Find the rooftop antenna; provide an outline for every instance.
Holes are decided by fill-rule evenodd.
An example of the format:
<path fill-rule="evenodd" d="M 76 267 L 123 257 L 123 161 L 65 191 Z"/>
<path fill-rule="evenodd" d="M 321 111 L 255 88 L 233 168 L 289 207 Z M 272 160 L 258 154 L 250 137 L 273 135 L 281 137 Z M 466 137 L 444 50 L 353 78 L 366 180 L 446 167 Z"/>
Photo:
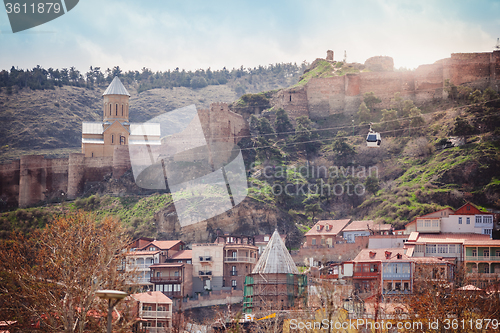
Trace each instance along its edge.
<path fill-rule="evenodd" d="M 497 42 L 495 46 L 493 47 L 497 50 L 500 50 L 500 38 L 497 38 Z"/>

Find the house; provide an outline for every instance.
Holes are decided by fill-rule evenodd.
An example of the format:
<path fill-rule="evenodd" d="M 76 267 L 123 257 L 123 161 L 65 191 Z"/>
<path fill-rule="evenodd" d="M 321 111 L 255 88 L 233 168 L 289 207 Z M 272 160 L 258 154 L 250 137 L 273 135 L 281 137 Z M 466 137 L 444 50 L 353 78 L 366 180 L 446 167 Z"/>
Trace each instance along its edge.
<path fill-rule="evenodd" d="M 133 303 L 133 308 L 137 314 L 139 321 L 138 328 L 140 332 L 153 333 L 167 332 L 168 328 L 172 327 L 172 300 L 159 291 L 140 293 L 131 295 L 131 299 Z"/>
<path fill-rule="evenodd" d="M 232 235 L 222 235 L 217 237 L 214 243 L 193 244 L 193 287 L 195 292 L 199 292 L 205 290 L 213 290 L 215 291 L 230 288 L 234 290 L 243 290 L 244 281 L 246 275 L 251 273 L 258 259 L 258 247 L 255 246 L 255 241 L 253 236 Z"/>
<path fill-rule="evenodd" d="M 343 237 L 348 243 L 354 243 L 356 237 L 360 236 L 381 235 L 387 235 L 391 234 L 392 226 L 391 224 L 375 224 L 375 222 L 371 220 L 365 220 L 361 221 L 353 221 L 342 229 Z"/>
<path fill-rule="evenodd" d="M 349 223 L 350 219 L 344 219 L 342 220 L 321 220 L 316 223 L 305 235 L 306 241 L 302 246 L 306 248 L 323 247 L 333 247 L 337 240 L 340 233 L 348 223 Z"/>
<path fill-rule="evenodd" d="M 464 251 L 464 264 L 466 272 L 466 277 L 469 281 L 469 282 L 477 287 L 484 288 L 500 279 L 500 240 L 484 239 L 468 239 L 463 243 Z"/>
<path fill-rule="evenodd" d="M 135 271 L 137 275 L 136 283 L 140 285 L 142 290 L 153 290 L 154 288 L 153 284 L 150 280 L 151 273 L 150 266 L 166 262 L 167 258 L 174 255 L 178 252 L 183 250 L 185 245 L 182 241 L 178 240 L 170 241 L 159 241 L 155 240 L 149 241 L 143 237 L 134 241 L 128 246 L 129 250 L 126 254 L 126 258 L 125 271 Z"/>
<path fill-rule="evenodd" d="M 481 211 L 477 207 L 470 203 L 467 203 L 455 211 L 450 208 L 446 208 L 432 213 L 421 216 L 409 223 L 405 227 L 405 233 L 408 234 L 415 231 L 422 233 L 468 233 L 485 234 L 491 237 L 493 226 L 494 214 Z"/>
<path fill-rule="evenodd" d="M 173 305 L 176 308 L 180 306 L 182 299 L 193 295 L 193 265 L 185 263 L 158 263 L 150 266 L 151 274 L 150 283 L 154 285 L 154 291 L 162 292 L 166 296 L 172 299 Z"/>

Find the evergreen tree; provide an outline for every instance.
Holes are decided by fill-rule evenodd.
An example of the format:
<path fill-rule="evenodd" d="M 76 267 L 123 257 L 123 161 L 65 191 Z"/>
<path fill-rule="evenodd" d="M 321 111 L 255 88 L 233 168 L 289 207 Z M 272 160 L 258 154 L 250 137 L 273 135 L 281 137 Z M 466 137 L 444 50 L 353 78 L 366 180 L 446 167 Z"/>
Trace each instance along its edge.
<path fill-rule="evenodd" d="M 274 126 L 276 132 L 280 138 L 288 137 L 293 130 L 293 126 L 289 119 L 287 112 L 283 109 L 281 108 L 276 111 L 276 117 Z"/>
<path fill-rule="evenodd" d="M 373 111 L 375 103 L 376 104 L 381 103 L 381 99 L 377 97 L 374 93 L 375 92 L 368 92 L 364 94 L 364 102 L 369 109 Z"/>
<path fill-rule="evenodd" d="M 367 106 L 365 102 L 362 102 L 357 113 L 358 117 L 359 123 L 368 123 L 370 120 L 370 111 Z"/>

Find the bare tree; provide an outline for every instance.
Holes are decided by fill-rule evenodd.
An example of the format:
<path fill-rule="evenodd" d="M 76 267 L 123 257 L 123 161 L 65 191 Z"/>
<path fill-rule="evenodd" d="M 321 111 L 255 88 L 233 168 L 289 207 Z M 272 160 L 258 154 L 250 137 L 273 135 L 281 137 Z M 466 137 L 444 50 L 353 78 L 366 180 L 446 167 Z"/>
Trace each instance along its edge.
<path fill-rule="evenodd" d="M 64 216 L 57 218 L 43 230 L 36 231 L 28 239 L 18 235 L 0 245 L 0 320 L 19 320 L 24 326 L 40 322 L 40 329 L 52 332 L 82 332 L 90 326 L 97 325 L 92 331 L 105 327 L 107 321 L 99 319 L 105 316 L 105 301 L 98 299 L 95 295 L 95 291 L 101 289 L 110 289 L 127 290 L 130 286 L 126 284 L 131 281 L 131 276 L 127 276 L 120 268 L 125 255 L 122 251 L 129 240 L 118 221 L 108 217 L 99 222 L 94 221 L 96 216 L 80 212 L 70 216 Z"/>

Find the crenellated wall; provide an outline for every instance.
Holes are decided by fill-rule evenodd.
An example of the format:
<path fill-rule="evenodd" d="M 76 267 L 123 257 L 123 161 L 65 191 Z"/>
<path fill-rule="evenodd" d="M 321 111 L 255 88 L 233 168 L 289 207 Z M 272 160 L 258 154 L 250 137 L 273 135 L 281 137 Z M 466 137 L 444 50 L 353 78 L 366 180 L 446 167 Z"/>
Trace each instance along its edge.
<path fill-rule="evenodd" d="M 391 108 L 391 100 L 396 92 L 400 92 L 403 98 L 412 99 L 417 105 L 448 97 L 444 89 L 447 80 L 454 85 L 466 84 L 475 88 L 483 89 L 490 87 L 499 92 L 500 78 L 500 50 L 489 53 L 462 53 L 452 54 L 450 58 L 440 60 L 432 64 L 422 65 L 412 72 L 396 72 L 392 70 L 393 62 L 391 57 L 372 57 L 365 62 L 365 67 L 371 71 L 326 78 L 313 78 L 302 88 L 285 89 L 278 92 L 271 100 L 272 106 L 284 108 L 293 120 L 298 115 L 307 115 L 312 119 L 324 118 L 330 115 L 340 113 L 356 113 L 362 101 L 364 93 L 372 92 L 383 101 L 375 106 L 379 108 Z M 296 95 L 301 98 L 291 98 Z"/>

